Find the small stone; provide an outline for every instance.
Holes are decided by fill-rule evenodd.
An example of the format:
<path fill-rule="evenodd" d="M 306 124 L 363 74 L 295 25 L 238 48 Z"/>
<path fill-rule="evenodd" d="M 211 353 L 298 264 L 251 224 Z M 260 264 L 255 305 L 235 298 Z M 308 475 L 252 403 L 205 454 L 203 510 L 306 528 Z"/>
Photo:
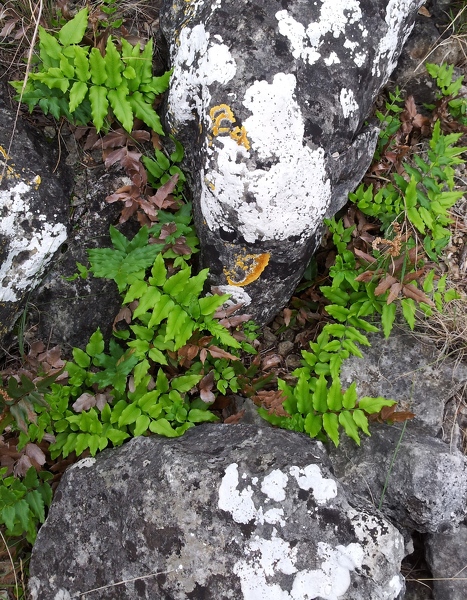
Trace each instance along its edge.
<path fill-rule="evenodd" d="M 285 357 L 289 355 L 291 351 L 295 348 L 293 342 L 289 341 L 284 341 L 278 344 L 278 352 L 281 356 Z"/>

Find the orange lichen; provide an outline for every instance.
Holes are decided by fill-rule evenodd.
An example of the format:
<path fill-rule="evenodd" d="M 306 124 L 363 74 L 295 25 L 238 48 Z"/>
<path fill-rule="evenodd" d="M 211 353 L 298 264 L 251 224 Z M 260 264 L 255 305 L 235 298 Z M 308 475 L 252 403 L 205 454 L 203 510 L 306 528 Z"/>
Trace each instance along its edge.
<path fill-rule="evenodd" d="M 252 254 L 243 253 L 241 254 L 237 254 L 234 267 L 231 269 L 224 268 L 224 273 L 226 277 L 228 284 L 234 286 L 243 287 L 257 280 L 268 264 L 270 257 L 270 253 L 265 253 L 256 255 Z M 243 279 L 239 280 L 237 279 L 243 275 Z"/>
<path fill-rule="evenodd" d="M 232 130 L 232 125 L 235 123 L 236 119 L 230 107 L 224 103 L 211 108 L 210 112 L 210 116 L 213 123 L 212 127 L 213 137 L 223 133 L 228 133 L 232 139 L 236 141 L 238 145 L 243 145 L 248 151 L 250 148 L 250 143 L 247 137 L 247 133 L 244 126 L 235 126 Z M 222 124 L 223 121 L 227 121 L 229 124 Z"/>
<path fill-rule="evenodd" d="M 221 104 L 210 109 L 210 116 L 213 122 L 212 128 L 214 136 L 216 136 L 220 133 L 228 133 L 230 130 L 230 125 L 227 127 L 220 127 L 222 121 L 226 120 L 230 123 L 235 123 L 235 118 L 232 111 L 229 106 L 225 104 Z"/>
<path fill-rule="evenodd" d="M 236 141 L 238 145 L 242 145 L 248 150 L 250 149 L 250 145 L 245 127 L 243 125 L 241 128 L 237 126 L 230 133 L 230 137 Z"/>

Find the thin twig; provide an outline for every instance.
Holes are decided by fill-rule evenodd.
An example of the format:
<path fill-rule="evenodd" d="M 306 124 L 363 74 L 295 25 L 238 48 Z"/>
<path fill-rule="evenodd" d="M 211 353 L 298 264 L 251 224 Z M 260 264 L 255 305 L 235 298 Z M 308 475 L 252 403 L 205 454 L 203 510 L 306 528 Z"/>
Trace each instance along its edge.
<path fill-rule="evenodd" d="M 122 585 L 136 581 L 167 574 L 177 571 L 173 569 L 168 571 L 151 573 L 147 575 L 135 577 L 117 582 L 89 590 L 83 593 L 79 592 L 72 597 L 74 598 L 80 598 L 86 595 L 94 592 L 103 590 Z M 180 565 L 177 570 L 184 568 Z"/>

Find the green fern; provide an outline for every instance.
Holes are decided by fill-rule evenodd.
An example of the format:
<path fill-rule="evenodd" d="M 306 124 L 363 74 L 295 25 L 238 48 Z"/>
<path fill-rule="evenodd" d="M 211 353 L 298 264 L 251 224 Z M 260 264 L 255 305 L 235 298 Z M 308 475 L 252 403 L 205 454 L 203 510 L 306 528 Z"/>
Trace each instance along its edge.
<path fill-rule="evenodd" d="M 39 27 L 40 62 L 36 71 L 31 72 L 23 92 L 23 81 L 10 82 L 18 93 L 16 99 L 26 103 L 31 111 L 37 104 L 45 114 L 51 114 L 57 119 L 63 116 L 71 122 L 84 125 L 92 121 L 98 132 L 106 126 L 111 112 L 128 133 L 132 131 L 134 118 L 139 118 L 158 134 L 163 134 L 160 118 L 152 107 L 155 97 L 167 89 L 171 73 L 156 78 L 152 74 L 152 39 L 141 51 L 139 43 L 134 47 L 125 40 L 121 40 L 122 50 L 118 50 L 112 37 L 108 37 L 104 57 L 97 48 L 81 45 L 88 23 L 88 9 L 84 8 L 55 35 L 48 33 L 43 27 Z"/>

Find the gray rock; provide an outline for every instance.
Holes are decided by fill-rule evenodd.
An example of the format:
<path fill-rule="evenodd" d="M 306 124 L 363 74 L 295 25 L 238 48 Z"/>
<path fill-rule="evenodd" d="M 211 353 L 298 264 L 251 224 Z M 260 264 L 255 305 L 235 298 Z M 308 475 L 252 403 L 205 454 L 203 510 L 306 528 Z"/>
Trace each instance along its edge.
<path fill-rule="evenodd" d="M 38 312 L 31 312 L 29 324 L 36 327 L 36 334 L 39 339 L 49 340 L 51 344 L 58 344 L 63 348 L 70 346 L 84 348 L 92 334 L 99 326 L 106 340 L 110 338 L 114 318 L 120 309 L 122 300 L 115 283 L 110 280 L 94 278 L 90 273 L 85 280 L 79 277 L 71 281 L 67 278 L 77 273 L 76 261 L 89 266 L 87 250 L 91 248 L 101 248 L 111 246 L 109 227 L 118 221 L 120 207 L 115 204 L 108 204 L 104 199 L 118 186 L 117 181 L 121 182 L 120 175 L 113 169 L 106 173 L 102 165 L 96 168 L 87 170 L 81 169 L 84 182 L 80 187 L 80 193 L 74 199 L 75 207 L 71 219 L 72 231 L 60 256 L 53 264 L 49 272 L 33 295 L 31 300 Z M 121 232 L 131 239 L 137 232 L 139 224 L 128 222 L 118 227 Z"/>
<path fill-rule="evenodd" d="M 434 580 L 433 583 L 433 596 L 434 600 L 465 600 L 467 593 L 466 567 L 467 563 L 467 526 L 464 522 L 457 531 L 447 534 L 428 535 L 426 541 L 426 559 L 431 568 Z"/>
<path fill-rule="evenodd" d="M 352 440 L 343 435 L 340 447 L 329 452 L 336 477 L 355 495 L 366 499 L 377 507 L 383 497 L 381 509 L 384 515 L 399 526 L 424 533 L 444 532 L 455 527 L 465 518 L 467 495 L 467 459 L 458 450 L 450 451 L 447 444 L 431 436 L 420 426 L 409 424 L 402 435 L 402 425 L 390 426 L 374 424 L 371 430 L 371 437 L 362 436 L 361 447 L 356 446 Z"/>
<path fill-rule="evenodd" d="M 427 426 L 434 436 L 439 434 L 443 426 L 443 417 L 446 403 L 467 381 L 467 366 L 452 360 L 447 357 L 441 358 L 432 343 L 424 343 L 423 339 L 404 329 L 396 326 L 387 341 L 380 333 L 368 336 L 372 347 L 362 349 L 363 359 L 352 357 L 344 362 L 341 372 L 341 380 L 345 387 L 356 381 L 359 397 L 366 396 L 376 397 L 382 396 L 399 401 L 398 410 L 409 410 L 416 414 L 415 422 Z"/>
<path fill-rule="evenodd" d="M 10 148 L 10 143 L 16 117 L 16 113 L 6 102 L 7 92 L 1 85 L 0 90 L 0 168 L 1 172 L 0 209 L 0 345 L 7 342 L 7 337 L 24 305 L 29 293 L 37 286 L 51 261 L 67 238 L 68 232 L 68 216 L 72 183 L 71 173 L 59 158 L 58 145 L 49 143 L 34 129 L 19 119 L 16 123 L 16 130 Z"/>
<path fill-rule="evenodd" d="M 58 488 L 46 522 L 39 532 L 30 563 L 30 592 L 33 600 L 99 597 L 108 600 L 145 598 L 167 600 L 198 599 L 302 600 L 319 597 L 325 600 L 388 600 L 403 596 L 404 583 L 399 571 L 405 548 L 401 534 L 375 511 L 363 509 L 346 495 L 328 469 L 329 464 L 323 445 L 304 436 L 290 432 L 239 425 L 211 425 L 191 428 L 182 439 L 136 438 L 118 450 L 106 451 L 95 459 L 87 458 L 68 468 Z M 95 596 L 88 591 L 97 589 Z"/>
<path fill-rule="evenodd" d="M 203 266 L 209 266 L 212 282 L 245 304 L 245 309 L 260 323 L 268 322 L 289 299 L 320 240 L 323 217 L 335 214 L 346 202 L 348 193 L 359 183 L 372 158 L 378 130 L 365 123 L 375 97 L 392 72 L 422 0 L 324 0 L 317 2 L 262 0 L 255 2 L 240 0 L 195 1 L 173 0 L 162 3 L 161 26 L 168 44 L 174 73 L 168 100 L 167 125 L 185 146 Z"/>

